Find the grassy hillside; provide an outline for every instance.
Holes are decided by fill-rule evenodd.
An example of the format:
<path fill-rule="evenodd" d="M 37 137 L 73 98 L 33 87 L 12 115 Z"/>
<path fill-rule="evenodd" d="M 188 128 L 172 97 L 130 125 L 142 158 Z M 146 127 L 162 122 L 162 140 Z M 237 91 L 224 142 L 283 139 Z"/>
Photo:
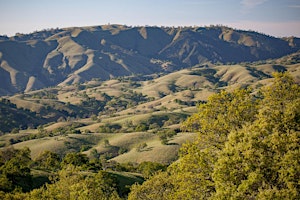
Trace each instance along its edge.
<path fill-rule="evenodd" d="M 288 72 L 300 85 L 300 55 L 298 38 L 275 38 L 253 32 L 235 30 L 225 27 L 180 27 L 176 28 L 164 27 L 131 27 L 116 25 L 107 25 L 96 27 L 58 29 L 0 39 L 0 158 L 2 183 L 0 196 L 10 195 L 5 193 L 13 190 L 18 186 L 28 191 L 41 186 L 50 180 L 57 180 L 30 195 L 42 196 L 39 192 L 56 192 L 60 183 L 69 186 L 73 184 L 94 185 L 93 179 L 103 181 L 116 189 L 119 195 L 126 198 L 131 185 L 137 182 L 141 183 L 159 171 L 163 171 L 179 157 L 178 153 L 181 146 L 189 141 L 195 141 L 197 133 L 183 132 L 180 125 L 190 116 L 198 111 L 198 104 L 202 109 L 211 103 L 215 104 L 215 109 L 220 110 L 218 101 L 211 101 L 210 96 L 223 90 L 231 91 L 237 88 L 252 88 L 251 94 L 262 94 L 260 88 L 273 82 L 273 72 Z M 209 116 L 206 128 L 210 132 L 211 119 L 220 124 L 219 118 Z M 237 111 L 230 113 L 225 105 L 224 116 L 236 115 Z M 252 102 L 238 108 L 243 109 L 256 104 Z M 211 142 L 203 138 L 204 149 Z M 259 99 L 263 108 L 268 99 Z M 193 153 L 199 147 L 191 149 L 192 156 L 202 155 Z M 11 54 L 16 50 L 22 52 L 16 56 Z M 188 122 L 192 128 L 198 124 L 198 119 L 197 123 Z M 229 121 L 224 120 L 225 125 L 220 125 L 228 128 Z M 233 101 L 229 109 L 236 109 Z M 245 122 L 236 118 L 237 124 Z M 10 174 L 15 168 L 17 174 Z M 277 105 L 279 98 L 272 102 Z M 184 173 L 179 179 L 189 174 Z"/>
<path fill-rule="evenodd" d="M 108 80 L 112 78 L 139 74 L 143 75 L 164 72 L 172 72 L 179 69 L 198 66 L 209 62 L 214 63 L 232 64 L 242 62 L 250 62 L 278 58 L 298 51 L 300 40 L 296 38 L 277 38 L 249 31 L 235 30 L 231 28 L 221 26 L 199 27 L 134 27 L 119 25 L 105 25 L 92 27 L 77 27 L 36 32 L 31 34 L 21 34 L 8 38 L 0 38 L 0 95 L 11 95 L 20 92 L 27 92 L 38 89 L 60 85 L 64 86 L 76 83 L 82 83 L 95 79 Z"/>
<path fill-rule="evenodd" d="M 27 92 L 9 97 L 10 105 L 10 110 L 6 110 L 13 118 L 8 118 L 2 113 L 2 119 L 9 119 L 9 125 L 1 125 L 1 131 L 8 133 L 14 128 L 21 128 L 17 134 L 7 134 L 0 137 L 1 146 L 7 146 L 13 143 L 15 148 L 21 148 L 27 146 L 31 149 L 31 154 L 34 159 L 46 149 L 57 153 L 62 156 L 69 152 L 82 152 L 91 158 L 105 157 L 106 159 L 124 163 L 129 162 L 136 162 L 151 161 L 163 163 L 170 163 L 176 159 L 178 150 L 182 143 L 193 138 L 193 134 L 178 133 L 180 125 L 188 116 L 196 112 L 196 105 L 207 100 L 210 95 L 221 90 L 232 90 L 239 87 L 252 87 L 254 91 L 272 81 L 272 73 L 276 71 L 289 71 L 298 83 L 300 83 L 299 52 L 279 59 L 250 63 L 242 63 L 234 65 L 217 65 L 209 64 L 181 70 L 167 74 L 141 75 L 122 77 L 105 81 L 97 80 L 88 81 L 82 84 L 74 84 L 67 86 L 61 86 Z M 163 139 L 169 131 L 175 131 L 175 135 Z M 140 149 L 145 143 L 146 147 Z M 2 108 L 1 112 L 6 111 Z M 34 122 L 34 126 L 30 125 Z"/>
<path fill-rule="evenodd" d="M 2 134 L 6 132 L 11 132 L 18 133 L 20 129 L 34 128 L 41 124 L 45 123 L 47 121 L 46 120 L 39 118 L 35 112 L 31 111 L 27 108 L 17 108 L 16 104 L 11 103 L 10 100 L 4 99 L 0 99 L 0 133 Z"/>

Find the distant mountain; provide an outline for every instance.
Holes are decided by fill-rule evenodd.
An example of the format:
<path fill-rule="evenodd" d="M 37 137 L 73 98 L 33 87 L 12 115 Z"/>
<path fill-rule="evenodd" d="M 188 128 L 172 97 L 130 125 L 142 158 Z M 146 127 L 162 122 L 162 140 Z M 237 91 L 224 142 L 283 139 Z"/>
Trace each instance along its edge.
<path fill-rule="evenodd" d="M 0 95 L 9 95 L 19 92 L 25 92 L 51 86 L 72 84 L 97 79 L 105 80 L 115 77 L 137 74 L 151 74 L 165 71 L 170 72 L 178 69 L 196 66 L 209 62 L 216 63 L 230 63 L 254 61 L 277 58 L 296 52 L 300 49 L 300 38 L 277 38 L 250 31 L 242 31 L 220 26 L 202 27 L 132 27 L 120 25 L 104 25 L 92 27 L 79 27 L 47 30 L 28 34 L 18 34 L 12 37 L 0 36 Z"/>

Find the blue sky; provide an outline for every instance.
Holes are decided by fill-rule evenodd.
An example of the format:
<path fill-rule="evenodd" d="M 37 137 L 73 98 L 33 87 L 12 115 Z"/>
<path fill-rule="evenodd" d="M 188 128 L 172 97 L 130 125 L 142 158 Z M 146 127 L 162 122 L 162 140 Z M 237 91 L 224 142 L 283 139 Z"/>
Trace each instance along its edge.
<path fill-rule="evenodd" d="M 108 24 L 144 25 L 183 26 L 196 25 L 198 26 L 222 24 L 235 28 L 246 30 L 253 30 L 278 37 L 289 36 L 295 36 L 300 37 L 300 0 L 0 0 L 0 35 L 13 35 L 18 32 L 21 33 L 27 33 L 48 28 L 97 25 Z"/>

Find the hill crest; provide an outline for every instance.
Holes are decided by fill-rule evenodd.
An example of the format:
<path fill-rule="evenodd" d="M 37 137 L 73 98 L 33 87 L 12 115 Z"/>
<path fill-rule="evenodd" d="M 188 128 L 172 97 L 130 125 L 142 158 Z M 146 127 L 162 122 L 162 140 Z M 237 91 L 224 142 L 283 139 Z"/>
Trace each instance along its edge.
<path fill-rule="evenodd" d="M 231 28 L 221 26 L 199 27 L 150 27 L 146 26 L 136 27 L 121 25 L 104 25 L 100 26 L 64 28 L 60 29 L 51 29 L 28 34 L 19 34 L 9 38 L 0 37 L 0 95 L 9 95 L 41 88 L 79 83 L 96 79 L 106 80 L 111 78 L 136 74 L 150 74 L 162 72 L 171 72 L 179 69 L 191 67 L 207 63 L 226 63 L 249 62 L 277 58 L 299 51 L 300 43 L 300 38 L 277 38 L 250 31 L 235 30 Z"/>

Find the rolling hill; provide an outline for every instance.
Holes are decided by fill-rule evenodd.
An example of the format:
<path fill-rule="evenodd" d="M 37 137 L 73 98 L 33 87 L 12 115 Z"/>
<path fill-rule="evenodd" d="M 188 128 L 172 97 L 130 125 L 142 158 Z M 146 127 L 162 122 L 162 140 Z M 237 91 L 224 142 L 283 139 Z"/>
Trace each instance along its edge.
<path fill-rule="evenodd" d="M 62 156 L 69 152 L 83 152 L 91 158 L 102 156 L 109 160 L 122 163 L 150 161 L 168 164 L 176 160 L 178 150 L 185 141 L 193 139 L 194 134 L 181 133 L 179 129 L 181 122 L 196 111 L 196 105 L 206 101 L 209 96 L 221 90 L 232 90 L 236 88 L 252 87 L 254 93 L 261 87 L 270 83 L 273 72 L 289 72 L 300 84 L 300 55 L 298 38 L 276 38 L 254 32 L 237 30 L 222 26 L 200 27 L 132 27 L 117 25 L 96 26 L 46 30 L 25 35 L 21 34 L 9 38 L 0 36 L 0 106 L 1 110 L 0 117 L 0 147 L 6 147 L 12 145 L 16 148 L 29 146 L 33 159 L 46 150 L 55 152 Z"/>
<path fill-rule="evenodd" d="M 30 127 L 35 127 L 40 124 L 85 118 L 96 116 L 102 116 L 119 115 L 124 117 L 116 120 L 123 120 L 133 114 L 139 114 L 152 113 L 163 109 L 176 110 L 183 108 L 193 107 L 198 103 L 207 100 L 208 96 L 223 89 L 230 90 L 239 87 L 245 87 L 250 86 L 255 89 L 267 84 L 275 71 L 289 71 L 294 77 L 297 82 L 300 82 L 299 53 L 295 53 L 278 59 L 261 62 L 247 63 L 243 63 L 232 65 L 222 65 L 206 64 L 173 72 L 148 75 L 144 75 L 126 76 L 104 81 L 98 80 L 87 81 L 81 84 L 75 84 L 55 87 L 31 91 L 9 97 L 10 106 L 3 103 L 0 106 L 2 112 L 10 113 L 10 115 L 2 114 L 3 118 L 7 121 L 15 122 L 14 125 L 1 126 L 0 131 L 4 132 L 8 132 L 15 128 L 23 127 L 25 117 L 17 117 L 11 116 L 13 112 L 19 114 L 30 110 L 31 116 L 38 119 Z M 100 126 L 98 125 L 90 125 L 94 131 L 93 126 Z M 3 102 L 7 101 L 3 98 Z"/>
<path fill-rule="evenodd" d="M 251 94 L 257 100 L 263 98 L 261 87 L 272 85 L 274 72 L 287 72 L 300 84 L 300 38 L 276 38 L 251 31 L 236 30 L 221 26 L 199 27 L 132 27 L 120 25 L 104 25 L 91 27 L 79 27 L 43 30 L 29 34 L 18 34 L 12 37 L 0 36 L 0 138 L 1 176 L 4 182 L 1 188 L 0 195 L 8 198 L 20 193 L 7 193 L 15 187 L 9 187 L 10 171 L 14 171 L 12 181 L 18 177 L 18 171 L 27 171 L 22 166 L 28 165 L 29 176 L 24 176 L 17 182 L 25 191 L 40 187 L 39 191 L 56 184 L 46 184 L 64 170 L 73 170 L 69 164 L 74 164 L 80 171 L 74 171 L 76 177 L 83 176 L 90 180 L 98 170 L 103 171 L 111 175 L 121 196 L 126 198 L 132 184 L 141 183 L 160 170 L 165 170 L 167 166 L 173 163 L 196 163 L 180 159 L 180 154 L 187 154 L 186 150 L 180 151 L 181 146 L 194 141 L 200 134 L 182 129 L 182 122 L 197 111 L 199 104 L 210 105 L 209 97 L 224 90 L 231 91 L 240 88 L 251 88 Z M 240 112 L 235 111 L 230 115 L 231 107 L 247 107 L 253 103 L 239 104 L 234 96 L 234 101 L 227 105 L 223 117 L 213 114 L 207 123 L 210 130 L 215 121 L 230 121 Z M 264 108 L 270 99 L 266 97 L 259 105 Z M 291 94 L 291 88 L 282 90 L 282 81 L 278 90 Z M 194 145 L 188 152 L 198 156 L 202 154 L 198 151 L 194 154 Z M 217 99 L 216 110 L 224 110 Z M 281 100 L 274 98 L 274 105 Z M 210 146 L 209 142 L 204 142 L 203 146 Z M 244 118 L 236 118 L 239 123 Z M 272 94 L 277 90 L 269 89 Z M 38 198 L 42 197 L 37 190 Z"/>
<path fill-rule="evenodd" d="M 0 104 L 2 118 L 0 129 L 5 134 L 0 137 L 0 147 L 12 145 L 16 148 L 21 148 L 27 146 L 31 149 L 31 154 L 34 159 L 46 149 L 57 153 L 62 156 L 69 152 L 80 151 L 92 158 L 96 156 L 104 156 L 108 159 L 121 163 L 150 161 L 169 164 L 176 159 L 178 150 L 185 141 L 193 139 L 194 134 L 179 133 L 180 123 L 190 115 L 196 112 L 196 105 L 206 100 L 211 95 L 222 90 L 232 90 L 236 88 L 252 87 L 254 93 L 263 86 L 269 84 L 272 80 L 272 73 L 288 71 L 295 79 L 300 84 L 300 53 L 295 53 L 273 60 L 227 65 L 205 64 L 168 73 L 145 75 L 126 76 L 107 80 L 94 80 L 79 84 L 66 85 L 31 91 L 3 98 Z M 167 145 L 162 143 L 160 133 L 166 133 L 170 130 L 176 131 L 176 135 L 168 138 Z M 148 144 L 146 148 L 137 152 L 138 146 L 144 143 Z M 13 132 L 14 128 L 22 129 L 17 134 Z M 109 141 L 109 146 L 105 145 L 104 140 Z"/>
<path fill-rule="evenodd" d="M 21 92 L 26 92 L 47 87 L 62 86 L 94 80 L 107 80 L 118 77 L 140 74 L 142 75 L 166 72 L 187 68 L 201 66 L 208 63 L 231 63 L 250 62 L 277 58 L 297 52 L 300 47 L 300 38 L 277 38 L 251 31 L 243 31 L 221 26 L 199 27 L 133 27 L 122 25 L 101 25 L 103 26 L 65 28 L 40 31 L 29 34 L 18 34 L 12 37 L 0 37 L 0 95 L 10 95 Z"/>

